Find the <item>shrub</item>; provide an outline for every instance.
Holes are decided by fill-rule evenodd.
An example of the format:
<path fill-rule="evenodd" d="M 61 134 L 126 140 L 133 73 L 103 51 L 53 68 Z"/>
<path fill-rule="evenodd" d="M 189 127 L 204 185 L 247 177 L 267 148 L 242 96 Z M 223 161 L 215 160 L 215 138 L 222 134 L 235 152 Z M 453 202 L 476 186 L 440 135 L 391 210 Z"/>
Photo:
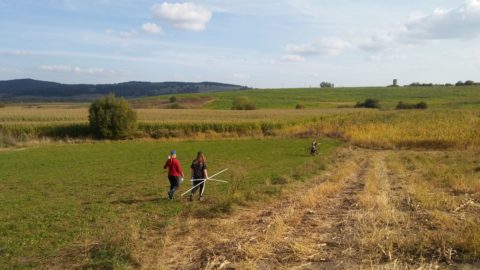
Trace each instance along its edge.
<path fill-rule="evenodd" d="M 305 106 L 302 104 L 297 104 L 295 108 L 298 109 L 305 109 Z"/>
<path fill-rule="evenodd" d="M 255 104 L 251 101 L 249 97 L 243 96 L 239 96 L 234 99 L 232 103 L 232 110 L 255 110 L 256 108 Z"/>
<path fill-rule="evenodd" d="M 416 104 L 411 104 L 400 101 L 397 105 L 396 108 L 397 110 L 412 109 L 427 109 L 427 103 L 423 102 L 423 101 Z"/>
<path fill-rule="evenodd" d="M 420 102 L 416 104 L 415 103 L 415 108 L 418 109 L 427 109 L 428 106 L 426 102 L 420 101 L 422 102 Z"/>
<path fill-rule="evenodd" d="M 175 103 L 177 100 L 176 96 L 171 96 L 169 99 L 170 103 Z"/>
<path fill-rule="evenodd" d="M 136 130 L 137 125 L 136 122 L 137 117 L 135 112 L 124 98 L 118 98 L 111 94 L 94 101 L 89 108 L 89 122 L 91 131 L 94 136 L 98 138 L 113 139 L 124 139 L 133 136 Z"/>
<path fill-rule="evenodd" d="M 467 80 L 464 84 L 466 86 L 470 86 L 475 85 L 475 82 L 471 80 Z"/>
<path fill-rule="evenodd" d="M 464 86 L 465 85 L 462 81 L 458 81 L 455 85 L 456 86 Z"/>
<path fill-rule="evenodd" d="M 7 106 L 3 103 L 0 103 L 0 108 L 5 108 Z"/>
<path fill-rule="evenodd" d="M 358 103 L 354 106 L 357 108 L 380 108 L 380 105 L 379 100 L 375 99 L 366 99 L 363 103 L 361 102 L 356 102 Z"/>

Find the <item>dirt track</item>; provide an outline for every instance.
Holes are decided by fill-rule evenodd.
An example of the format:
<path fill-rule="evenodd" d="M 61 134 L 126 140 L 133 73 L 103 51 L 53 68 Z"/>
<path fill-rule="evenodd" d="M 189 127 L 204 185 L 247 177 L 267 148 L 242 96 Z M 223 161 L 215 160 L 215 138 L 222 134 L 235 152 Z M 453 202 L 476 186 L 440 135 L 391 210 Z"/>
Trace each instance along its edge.
<path fill-rule="evenodd" d="M 240 209 L 227 218 L 203 219 L 189 219 L 181 226 L 170 230 L 160 247 L 154 236 L 148 237 L 149 242 L 145 243 L 147 255 L 141 263 L 143 269 L 373 269 L 476 269 L 433 264 L 420 264 L 414 261 L 404 262 L 379 245 L 371 248 L 377 252 L 378 257 L 365 257 L 368 238 L 363 239 L 358 235 L 363 234 L 375 236 L 370 225 L 375 227 L 387 221 L 382 220 L 381 214 L 369 209 L 361 209 L 359 196 L 364 190 L 367 176 L 377 180 L 378 189 L 374 191 L 371 200 L 377 204 L 381 202 L 383 208 L 389 213 L 404 217 L 403 211 L 413 211 L 409 209 L 402 210 L 405 206 L 406 194 L 402 189 L 401 183 L 403 175 L 399 175 L 388 169 L 385 160 L 388 152 L 378 151 L 357 150 L 340 152 L 336 158 L 336 162 L 329 171 L 313 180 L 306 188 L 293 191 L 270 204 Z M 392 223 L 384 228 L 398 231 L 406 224 L 413 226 L 428 226 L 428 217 L 422 216 L 417 219 L 419 212 L 414 215 L 408 214 L 407 222 L 401 218 L 398 224 Z M 374 259 L 383 266 L 375 266 Z"/>

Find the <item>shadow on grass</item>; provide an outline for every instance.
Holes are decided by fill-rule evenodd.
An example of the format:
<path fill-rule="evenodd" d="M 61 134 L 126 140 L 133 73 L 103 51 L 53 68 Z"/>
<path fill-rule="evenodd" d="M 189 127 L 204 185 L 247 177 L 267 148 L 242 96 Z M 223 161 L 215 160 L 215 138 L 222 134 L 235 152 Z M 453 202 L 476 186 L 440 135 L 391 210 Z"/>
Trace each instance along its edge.
<path fill-rule="evenodd" d="M 156 197 L 158 198 L 154 198 L 136 199 L 122 199 L 116 200 L 111 202 L 111 204 L 129 204 L 127 205 L 136 204 L 150 202 L 164 202 L 169 201 L 168 198 L 160 198 Z"/>

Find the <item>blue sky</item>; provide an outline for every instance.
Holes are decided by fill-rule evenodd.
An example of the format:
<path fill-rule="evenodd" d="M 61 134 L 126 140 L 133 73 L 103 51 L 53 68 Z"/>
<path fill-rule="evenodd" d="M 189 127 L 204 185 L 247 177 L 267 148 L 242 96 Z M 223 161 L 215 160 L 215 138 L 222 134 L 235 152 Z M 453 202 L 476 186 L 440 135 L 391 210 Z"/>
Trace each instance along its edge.
<path fill-rule="evenodd" d="M 31 78 L 69 83 L 106 83 L 130 81 L 216 81 L 234 83 L 256 87 L 291 87 L 316 86 L 322 81 L 330 81 L 343 86 L 387 85 L 396 77 L 402 85 L 416 81 L 440 83 L 471 79 L 480 81 L 480 0 L 453 1 L 449 0 L 276 0 L 251 1 L 247 0 L 160 1 L 142 0 L 0 0 L 0 79 Z"/>

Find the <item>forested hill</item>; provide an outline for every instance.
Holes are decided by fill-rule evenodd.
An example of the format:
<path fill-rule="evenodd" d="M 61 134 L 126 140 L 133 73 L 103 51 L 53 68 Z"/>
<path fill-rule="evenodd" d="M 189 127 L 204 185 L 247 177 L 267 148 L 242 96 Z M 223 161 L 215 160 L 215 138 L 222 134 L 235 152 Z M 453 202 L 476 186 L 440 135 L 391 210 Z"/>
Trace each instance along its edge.
<path fill-rule="evenodd" d="M 99 96 L 111 93 L 128 98 L 133 98 L 182 93 L 202 93 L 220 91 L 226 91 L 243 89 L 247 89 L 247 87 L 236 85 L 212 82 L 202 82 L 198 83 L 184 82 L 161 82 L 157 83 L 149 82 L 136 82 L 136 81 L 114 84 L 66 84 L 28 79 L 20 79 L 16 80 L 0 81 L 0 99 L 6 101 L 10 100 L 15 101 L 86 101 L 91 100 Z"/>

